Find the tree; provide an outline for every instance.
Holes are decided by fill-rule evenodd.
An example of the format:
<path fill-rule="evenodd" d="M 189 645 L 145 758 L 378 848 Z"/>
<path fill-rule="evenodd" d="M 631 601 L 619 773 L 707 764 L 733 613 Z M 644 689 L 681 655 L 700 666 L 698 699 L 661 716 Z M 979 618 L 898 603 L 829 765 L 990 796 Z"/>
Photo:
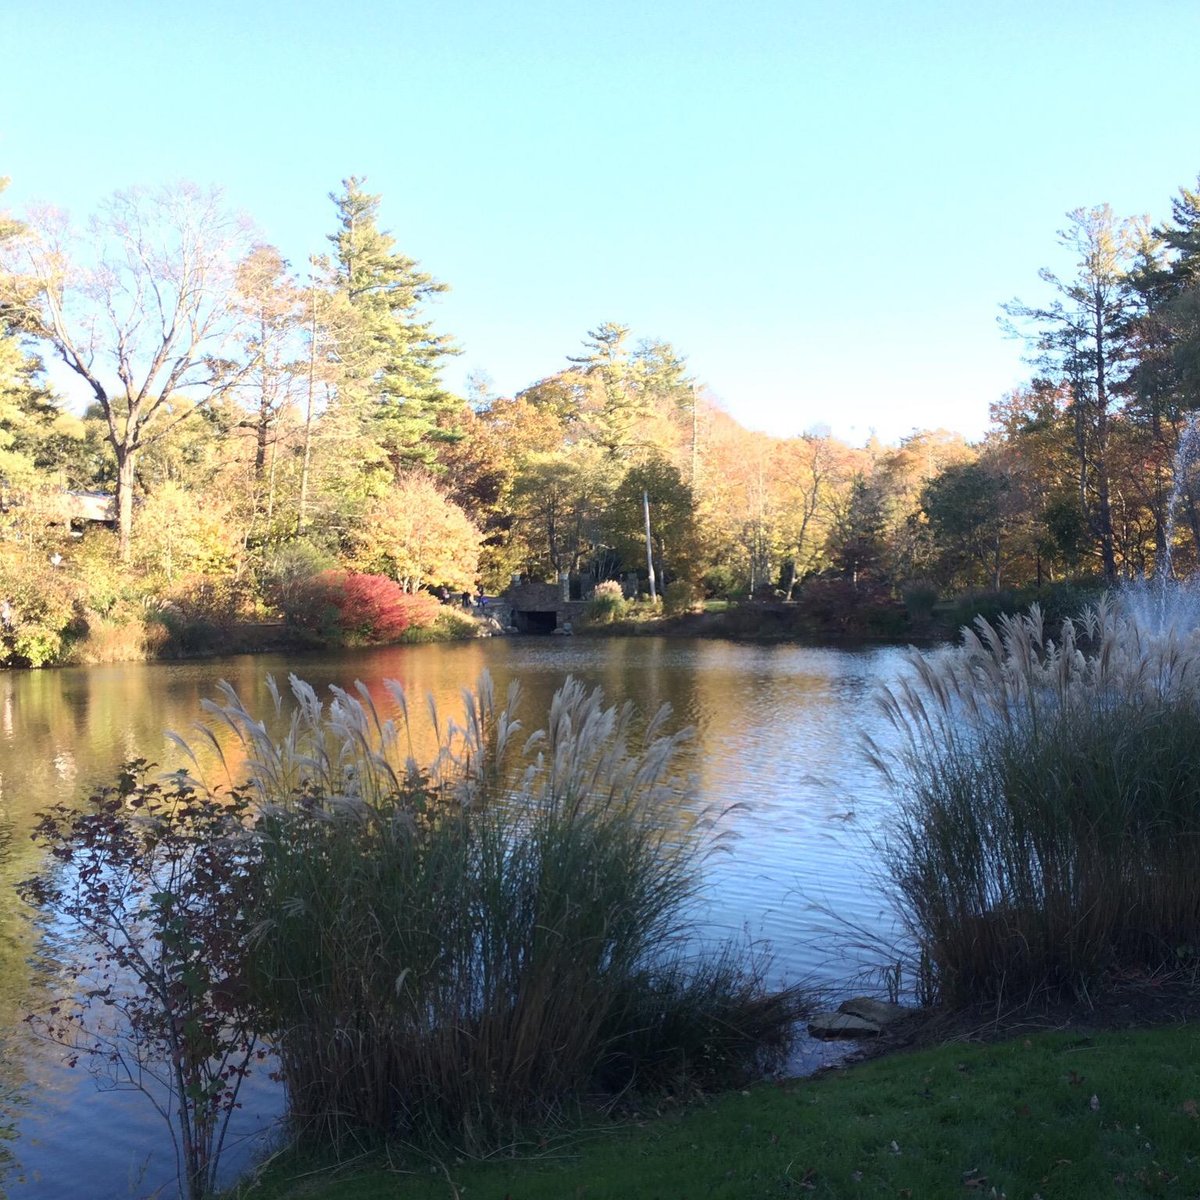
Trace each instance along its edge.
<path fill-rule="evenodd" d="M 272 508 L 279 420 L 296 395 L 305 372 L 302 338 L 306 304 L 306 294 L 289 275 L 287 264 L 274 246 L 257 245 L 239 266 L 237 278 L 237 301 L 246 313 L 241 340 L 243 357 L 248 367 L 244 383 L 250 394 L 249 417 L 240 424 L 251 429 L 254 436 L 254 477 L 259 484 L 267 483 L 267 507 Z"/>
<path fill-rule="evenodd" d="M 1132 365 L 1133 319 L 1137 307 L 1129 279 L 1143 226 L 1133 220 L 1117 221 L 1108 205 L 1068 213 L 1069 226 L 1059 234 L 1059 243 L 1077 256 L 1077 275 L 1066 281 L 1045 268 L 1039 275 L 1058 295 L 1047 307 L 1032 307 L 1016 301 L 1004 306 L 1007 316 L 1032 323 L 1035 363 L 1070 387 L 1079 499 L 1099 553 L 1105 578 L 1114 583 L 1117 575 L 1111 492 L 1110 438 L 1112 419 Z"/>
<path fill-rule="evenodd" d="M 346 368 L 339 385 L 339 403 L 344 411 L 354 408 L 375 433 L 395 472 L 434 461 L 437 442 L 455 436 L 439 423 L 442 417 L 457 410 L 459 403 L 440 386 L 440 370 L 445 357 L 458 352 L 449 337 L 434 333 L 432 323 L 421 318 L 425 301 L 448 288 L 418 268 L 416 261 L 396 251 L 394 239 L 378 227 L 381 196 L 365 193 L 362 179 L 351 177 L 343 181 L 343 193 L 330 195 L 338 214 L 338 231 L 329 238 L 333 245 L 332 282 L 345 297 L 355 321 L 346 326 L 335 350 Z"/>
<path fill-rule="evenodd" d="M 352 565 L 359 571 L 384 574 L 397 581 L 407 593 L 428 585 L 444 585 L 456 591 L 472 591 L 476 584 L 481 534 L 462 509 L 448 499 L 428 474 L 413 471 L 401 477 L 387 494 L 372 502 L 352 536 Z"/>
<path fill-rule="evenodd" d="M 834 493 L 843 484 L 844 449 L 827 436 L 805 435 L 780 444 L 777 456 L 784 489 L 783 537 L 786 541 L 788 562 L 783 583 L 786 599 L 791 600 L 797 583 L 807 574 L 815 573 L 823 564 L 829 533 L 830 508 Z"/>
<path fill-rule="evenodd" d="M 92 220 L 85 237 L 73 231 L 59 213 L 43 212 L 13 244 L 12 266 L 0 279 L 0 301 L 10 309 L 19 328 L 43 341 L 86 384 L 105 422 L 107 440 L 115 458 L 121 560 L 129 559 L 133 522 L 133 496 L 139 452 L 206 404 L 238 385 L 249 368 L 229 358 L 238 311 L 234 303 L 236 268 L 247 242 L 247 225 L 223 207 L 220 193 L 187 184 L 151 192 L 139 189 L 116 193 Z"/>
<path fill-rule="evenodd" d="M 502 588 L 521 566 L 521 540 L 512 536 L 515 517 L 512 501 L 514 481 L 530 453 L 554 453 L 562 444 L 566 432 L 547 410 L 521 399 L 494 398 L 478 411 L 466 411 L 461 419 L 462 438 L 439 447 L 439 462 L 448 497 L 470 515 L 484 536 L 480 556 L 480 575 L 488 588 Z"/>
<path fill-rule="evenodd" d="M 1200 408 L 1200 190 L 1181 189 L 1172 202 L 1172 222 L 1144 234 L 1131 280 L 1142 306 L 1134 325 L 1137 359 L 1131 375 L 1129 416 L 1147 446 L 1138 484 L 1148 489 L 1155 522 L 1156 564 L 1161 568 L 1169 561 L 1168 530 L 1175 515 L 1168 511 L 1175 486 L 1173 463 L 1183 427 Z M 1191 527 L 1194 546 L 1200 547 L 1200 510 L 1190 484 L 1185 489 L 1185 511 Z"/>
<path fill-rule="evenodd" d="M 555 575 L 578 568 L 581 560 L 596 547 L 599 518 L 605 507 L 605 496 L 611 491 L 610 474 L 596 447 L 581 443 L 556 452 L 530 454 L 521 465 L 513 482 L 513 500 L 518 519 L 517 528 L 524 537 L 528 550 L 527 569 L 544 569 L 547 564 Z"/>
<path fill-rule="evenodd" d="M 657 577 L 663 587 L 674 579 L 691 577 L 697 555 L 696 539 L 697 535 L 694 498 L 679 469 L 657 455 L 630 468 L 615 490 L 607 515 L 606 524 L 611 541 L 628 570 L 646 561 L 646 549 L 643 504 L 644 495 L 650 507 L 651 533 Z"/>
<path fill-rule="evenodd" d="M 567 357 L 581 383 L 580 392 L 585 404 L 591 437 L 610 456 L 620 455 L 636 442 L 634 429 L 648 410 L 647 396 L 634 383 L 634 370 L 628 346 L 629 326 L 606 321 L 587 333 L 584 355 Z"/>
<path fill-rule="evenodd" d="M 65 974 L 68 992 L 34 1022 L 71 1053 L 71 1066 L 81 1059 L 113 1086 L 142 1091 L 166 1121 L 176 1153 L 181 1197 L 203 1200 L 214 1195 L 226 1137 L 242 1081 L 267 1054 L 258 1047 L 259 1015 L 248 1002 L 246 953 L 256 919 L 252 882 L 259 848 L 248 830 L 250 799 L 246 792 L 211 793 L 198 790 L 183 772 L 162 784 L 144 781 L 150 765 L 139 760 L 125 764 L 116 786 L 99 791 L 83 806 L 59 804 L 42 813 L 35 836 L 61 868 L 24 881 L 20 894 L 78 935 Z"/>
<path fill-rule="evenodd" d="M 876 582 L 882 574 L 886 557 L 885 522 L 882 497 L 877 486 L 860 473 L 854 479 L 847 501 L 831 534 L 831 552 L 835 564 L 856 590 L 863 581 Z"/>
<path fill-rule="evenodd" d="M 988 462 L 976 461 L 948 466 L 926 484 L 921 494 L 921 505 L 927 517 L 930 535 L 945 578 L 960 586 L 968 586 L 983 581 L 998 589 L 1001 583 L 1002 560 L 1001 555 L 1005 518 L 1004 503 L 1008 490 L 1007 479 Z"/>
<path fill-rule="evenodd" d="M 20 486 L 32 477 L 36 460 L 58 411 L 48 390 L 39 380 L 43 364 L 38 358 L 27 353 L 10 324 L 12 314 L 11 301 L 4 301 L 0 290 L 0 487 Z M 23 231 L 21 225 L 0 213 L 0 244 L 19 238 Z M 4 191 L 9 180 L 0 178 L 0 192 Z"/>
<path fill-rule="evenodd" d="M 1033 386 L 1015 390 L 990 406 L 993 429 L 987 440 L 987 452 L 999 463 L 1010 486 L 1006 538 L 1024 563 L 1026 576 L 1041 586 L 1045 579 L 1077 569 L 1087 553 L 1086 521 L 1078 500 L 1070 387 L 1044 381 Z"/>

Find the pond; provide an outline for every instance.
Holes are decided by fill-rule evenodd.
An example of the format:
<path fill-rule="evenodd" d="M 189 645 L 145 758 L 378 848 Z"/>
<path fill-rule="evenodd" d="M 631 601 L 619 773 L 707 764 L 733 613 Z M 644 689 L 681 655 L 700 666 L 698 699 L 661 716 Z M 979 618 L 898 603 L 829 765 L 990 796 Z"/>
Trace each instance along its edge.
<path fill-rule="evenodd" d="M 871 836 L 887 818 L 890 800 L 862 754 L 863 735 L 886 736 L 870 694 L 901 671 L 902 652 L 892 647 L 855 651 L 658 639 L 500 638 L 461 644 L 403 647 L 329 655 L 260 656 L 177 664 L 137 664 L 0 675 L 0 1172 L 0 1194 L 27 1200 L 65 1200 L 83 1195 L 102 1200 L 149 1195 L 175 1174 L 166 1129 L 144 1095 L 100 1090 L 85 1069 L 63 1067 L 60 1052 L 35 1040 L 22 1017 L 45 1000 L 50 984 L 28 965 L 37 929 L 15 899 L 14 884 L 37 870 L 39 855 L 29 836 L 36 812 L 57 800 L 75 801 L 96 784 L 111 781 L 122 761 L 139 755 L 170 769 L 181 763 L 164 730 L 187 732 L 222 678 L 234 684 L 252 712 L 266 717 L 270 703 L 265 677 L 295 673 L 319 689 L 362 681 L 377 695 L 383 679 L 397 679 L 415 701 L 431 695 L 445 715 L 461 712 L 461 694 L 487 669 L 502 697 L 511 680 L 520 680 L 525 728 L 540 727 L 554 691 L 568 674 L 602 687 L 609 701 L 631 700 L 647 716 L 665 702 L 672 708 L 671 728 L 689 725 L 696 731 L 680 765 L 697 783 L 688 807 L 720 810 L 729 845 L 709 861 L 701 925 L 708 931 L 770 942 L 775 976 L 792 980 L 813 976 L 843 986 L 867 961 L 845 941 L 831 955 L 823 907 L 868 933 L 888 933 L 893 921 L 872 882 Z M 248 1084 L 230 1167 L 245 1166 L 279 1117 L 280 1099 L 275 1087 L 262 1077 Z M 804 1047 L 796 1069 L 809 1065 L 817 1050 Z"/>

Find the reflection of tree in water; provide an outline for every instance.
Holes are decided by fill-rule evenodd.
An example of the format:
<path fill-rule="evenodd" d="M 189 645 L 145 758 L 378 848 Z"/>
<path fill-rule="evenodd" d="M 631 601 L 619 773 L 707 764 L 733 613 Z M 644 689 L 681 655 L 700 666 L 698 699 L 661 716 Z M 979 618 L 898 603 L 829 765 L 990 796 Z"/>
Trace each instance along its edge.
<path fill-rule="evenodd" d="M 685 837 L 699 809 L 740 804 L 721 827 L 738 829 L 740 840 L 710 866 L 722 892 L 722 912 L 758 911 L 765 902 L 761 876 L 772 874 L 785 894 L 808 869 L 830 869 L 829 814 L 850 808 L 844 794 L 855 773 L 850 752 L 864 687 L 878 669 L 836 653 L 643 639 L 604 640 L 544 638 L 387 648 L 336 655 L 264 656 L 174 664 L 140 664 L 0 675 L 0 1159 L 4 1156 L 3 1134 L 25 1089 L 63 1127 L 74 1127 L 69 1095 L 43 1102 L 41 1060 L 24 1037 L 23 1015 L 37 1007 L 41 983 L 30 975 L 32 925 L 22 916 L 13 886 L 38 871 L 40 854 L 29 836 L 37 812 L 58 801 L 78 802 L 97 785 L 111 782 L 123 761 L 140 755 L 168 770 L 183 764 L 163 732 L 170 728 L 187 737 L 223 678 L 233 685 L 249 711 L 264 718 L 274 710 L 265 677 L 271 673 L 285 692 L 290 671 L 305 679 L 328 702 L 330 683 L 349 689 L 361 678 L 374 698 L 384 695 L 383 679 L 397 679 L 405 690 L 415 725 L 414 756 L 425 763 L 437 748 L 425 698 L 432 696 L 443 718 L 462 718 L 462 694 L 487 668 L 502 699 L 511 681 L 520 680 L 523 695 L 519 715 L 526 733 L 544 725 L 553 693 L 569 674 L 603 690 L 609 703 L 632 700 L 637 714 L 634 738 L 663 702 L 674 710 L 665 732 L 692 724 L 699 732 L 678 759 L 679 800 L 669 802 L 668 821 Z M 701 793 L 694 799 L 682 791 L 685 778 L 698 775 Z M 241 766 L 230 737 L 221 738 L 235 775 Z M 836 783 L 832 796 L 813 784 L 824 779 Z M 147 1147 L 160 1135 L 147 1119 Z M 214 752 L 205 764 L 218 782 Z M 92 1135 L 86 1114 L 79 1134 Z M 778 906 L 796 908 L 786 894 Z"/>
<path fill-rule="evenodd" d="M 18 1165 L 11 1146 L 15 1138 L 15 1118 L 23 1103 L 23 1093 L 26 1083 L 22 1057 L 14 1046 L 14 1030 L 21 1028 L 29 991 L 29 969 L 27 965 L 32 944 L 29 916 L 24 905 L 15 897 L 13 885 L 22 875 L 23 867 L 29 856 L 18 856 L 14 865 L 13 823 L 0 796 L 0 1195 L 4 1195 L 4 1181 Z"/>

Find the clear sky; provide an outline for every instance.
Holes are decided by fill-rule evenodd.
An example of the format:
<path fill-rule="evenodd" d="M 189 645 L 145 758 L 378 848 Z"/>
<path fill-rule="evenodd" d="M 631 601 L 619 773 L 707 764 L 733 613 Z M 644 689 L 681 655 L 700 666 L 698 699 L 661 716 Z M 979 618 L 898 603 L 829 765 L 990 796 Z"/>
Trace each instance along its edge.
<path fill-rule="evenodd" d="M 453 0 L 376 3 L 365 0 L 8 0 L 0 9 L 0 174 L 13 177 L 6 205 L 48 200 L 82 218 L 113 189 L 185 178 L 221 185 L 296 265 L 323 248 L 334 221 L 328 195 L 350 173 L 384 196 L 382 221 L 405 251 L 454 289 L 434 304 L 435 323 L 464 347 L 446 378 L 457 389 L 478 369 L 509 393 L 562 366 L 591 327 L 610 319 L 674 344 L 732 414 L 751 427 L 787 436 L 821 424 L 854 441 L 941 425 L 976 437 L 986 425 L 988 404 L 1027 376 L 1020 350 L 995 325 L 1001 300 L 1042 298 L 1038 267 L 1062 267 L 1054 238 L 1068 209 L 1109 201 L 1118 213 L 1168 217 L 1170 197 L 1200 173 L 1195 83 L 1200 51 L 1200 5 L 1194 0 L 911 0 L 606 0 Z"/>

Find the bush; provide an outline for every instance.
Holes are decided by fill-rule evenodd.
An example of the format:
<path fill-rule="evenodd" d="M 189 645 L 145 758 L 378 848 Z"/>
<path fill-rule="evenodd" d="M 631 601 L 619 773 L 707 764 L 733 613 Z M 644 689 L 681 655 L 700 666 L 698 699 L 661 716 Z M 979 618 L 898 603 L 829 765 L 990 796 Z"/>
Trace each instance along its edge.
<path fill-rule="evenodd" d="M 588 620 L 597 623 L 610 623 L 623 618 L 627 610 L 627 605 L 619 581 L 607 580 L 598 584 L 593 592 L 588 611 Z"/>
<path fill-rule="evenodd" d="M 472 615 L 452 605 L 441 605 L 433 625 L 429 630 L 431 636 L 430 640 L 465 640 L 480 636 L 481 630 L 479 621 Z"/>
<path fill-rule="evenodd" d="M 38 559 L 31 559 L 12 547 L 4 547 L 5 552 L 0 559 L 0 600 L 7 606 L 0 624 L 0 658 L 4 665 L 23 665 L 38 667 L 59 662 L 76 612 L 77 588 L 64 571 Z"/>
<path fill-rule="evenodd" d="M 432 627 L 440 611 L 439 603 L 426 593 L 407 593 L 394 581 L 385 576 L 333 571 L 326 571 L 312 579 L 295 597 L 294 620 L 303 628 L 311 629 L 330 640 L 352 645 L 368 645 L 397 641 L 407 630 Z"/>
<path fill-rule="evenodd" d="M 286 623 L 302 624 L 301 616 L 312 580 L 331 567 L 331 557 L 319 547 L 306 540 L 292 540 L 274 549 L 267 557 L 261 572 L 261 588 L 264 600 L 280 613 Z"/>
<path fill-rule="evenodd" d="M 676 580 L 667 585 L 663 594 L 663 608 L 664 614 L 670 616 L 688 613 L 696 610 L 700 602 L 698 591 L 692 583 L 686 580 Z"/>
<path fill-rule="evenodd" d="M 146 619 L 138 615 L 126 614 L 124 618 L 103 616 L 90 611 L 83 618 L 81 635 L 72 645 L 67 656 L 70 662 L 87 665 L 143 660 L 156 657 L 166 649 L 170 635 L 168 627 L 158 620 Z"/>
<path fill-rule="evenodd" d="M 732 600 L 744 598 L 748 587 L 745 575 L 726 564 L 711 567 L 703 576 L 703 586 L 707 596 Z"/>
<path fill-rule="evenodd" d="M 683 841 L 665 819 L 661 784 L 681 736 L 662 737 L 653 721 L 641 748 L 630 748 L 632 711 L 605 707 L 600 696 L 569 680 L 553 699 L 548 725 L 518 752 L 513 707 L 497 713 L 486 677 L 460 728 L 449 725 L 440 751 L 425 771 L 408 762 L 408 729 L 384 720 L 363 688 L 357 698 L 339 691 L 327 713 L 308 686 L 292 680 L 299 710 L 285 744 L 276 743 L 228 689 L 218 715 L 241 735 L 264 809 L 255 943 L 249 948 L 251 991 L 267 1013 L 295 1114 L 312 1133 L 336 1136 L 351 1129 L 449 1139 L 474 1152 L 504 1143 L 521 1123 L 545 1117 L 599 1089 L 614 1092 L 688 1078 L 733 1081 L 784 1049 L 801 1005 L 794 989 L 770 994 L 746 958 L 692 952 L 684 918 L 711 840 Z"/>
<path fill-rule="evenodd" d="M 978 622 L 961 649 L 931 658 L 911 657 L 912 676 L 884 696 L 885 711 L 902 738 L 898 760 L 874 750 L 875 760 L 892 783 L 899 805 L 896 831 L 883 848 L 889 882 L 935 992 L 950 1003 L 1023 1001 L 1042 991 L 1089 994 L 1110 970 L 1146 971 L 1174 961 L 1181 947 L 1194 947 L 1200 924 L 1200 647 L 1171 630 L 1152 634 L 1106 600 L 1050 637 L 1037 608 L 1025 616 Z"/>
<path fill-rule="evenodd" d="M 933 583 L 923 580 L 915 580 L 905 586 L 902 593 L 903 604 L 911 621 L 918 625 L 924 625 L 930 622 L 939 597 L 937 588 Z"/>
<path fill-rule="evenodd" d="M 266 1054 L 258 1049 L 255 1014 L 245 1002 L 243 955 L 255 914 L 251 886 L 255 844 L 242 821 L 248 799 L 236 792 L 202 795 L 180 774 L 163 783 L 145 781 L 150 765 L 139 761 L 126 764 L 116 785 L 96 792 L 85 805 L 59 804 L 40 814 L 36 834 L 54 867 L 19 886 L 24 899 L 49 913 L 75 936 L 59 939 L 56 952 L 68 957 L 45 976 L 58 979 L 66 992 L 30 1023 L 67 1052 L 69 1062 L 83 1060 L 103 1085 L 143 1091 L 167 1123 L 180 1170 L 179 1195 L 195 1200 L 214 1196 L 223 1146 L 243 1078 Z"/>

